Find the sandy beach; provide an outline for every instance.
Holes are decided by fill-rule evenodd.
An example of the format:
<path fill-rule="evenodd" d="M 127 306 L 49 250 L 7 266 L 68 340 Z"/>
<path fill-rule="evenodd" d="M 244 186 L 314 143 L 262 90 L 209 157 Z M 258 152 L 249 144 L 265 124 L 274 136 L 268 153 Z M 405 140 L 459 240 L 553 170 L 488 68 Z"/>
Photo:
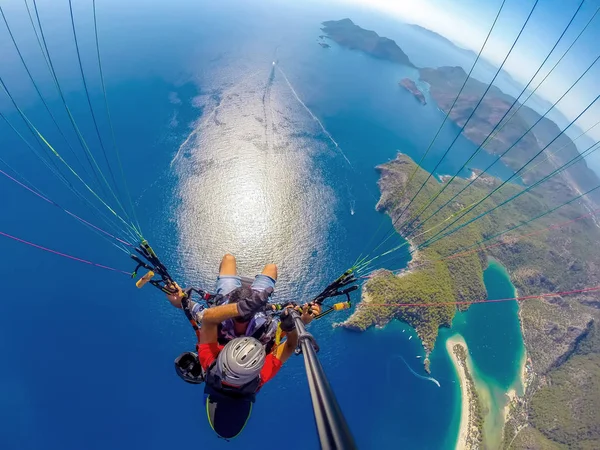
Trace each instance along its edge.
<path fill-rule="evenodd" d="M 528 357 L 526 348 L 524 348 L 522 358 L 520 364 L 521 364 L 520 369 L 520 374 L 521 390 L 518 395 L 524 395 L 526 391 L 527 387 L 528 371 L 527 367 L 527 363 Z M 521 335 L 524 339 L 524 332 L 523 323 L 521 315 L 521 309 L 519 305 L 518 316 L 520 325 Z M 518 289 L 515 288 L 515 297 L 519 297 Z"/>
<path fill-rule="evenodd" d="M 481 448 L 482 431 L 477 423 L 478 418 L 481 414 L 479 400 L 474 392 L 475 388 L 471 372 L 472 370 L 469 363 L 468 348 L 466 343 L 461 335 L 457 334 L 447 339 L 446 344 L 446 348 L 450 356 L 460 381 L 461 395 L 461 414 L 458 437 L 455 448 L 459 450 Z M 454 351 L 457 345 L 461 347 L 466 357 L 463 361 Z"/>
<path fill-rule="evenodd" d="M 469 415 L 470 391 L 467 385 L 467 378 L 463 367 L 453 350 L 454 346 L 458 344 L 463 346 L 468 352 L 466 343 L 461 335 L 456 335 L 449 338 L 446 342 L 446 348 L 460 380 L 461 394 L 461 415 L 459 429 L 459 433 L 456 445 L 456 450 L 462 450 L 467 448 L 468 437 L 469 433 Z"/>
<path fill-rule="evenodd" d="M 509 390 L 506 394 L 508 400 L 503 410 L 504 421 L 506 425 L 506 423 L 509 417 L 510 408 L 512 403 L 517 399 L 517 393 L 515 388 Z"/>

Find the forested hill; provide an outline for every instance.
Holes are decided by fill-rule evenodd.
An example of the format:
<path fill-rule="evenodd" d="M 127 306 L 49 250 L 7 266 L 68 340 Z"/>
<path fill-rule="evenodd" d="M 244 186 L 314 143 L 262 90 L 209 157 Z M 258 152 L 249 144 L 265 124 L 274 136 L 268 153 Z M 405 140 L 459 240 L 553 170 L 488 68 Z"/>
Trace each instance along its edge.
<path fill-rule="evenodd" d="M 354 50 L 360 50 L 374 57 L 405 65 L 411 67 L 415 67 L 408 57 L 396 43 L 396 42 L 388 38 L 380 36 L 374 31 L 364 29 L 353 23 L 351 19 L 347 19 L 329 21 L 323 22 L 323 32 L 331 39 L 341 46 Z"/>
<path fill-rule="evenodd" d="M 484 143 L 485 151 L 495 155 L 500 155 L 514 145 L 502 158 L 503 162 L 516 171 L 547 146 L 549 146 L 519 174 L 525 184 L 530 184 L 542 178 L 580 154 L 576 146 L 566 134 L 558 135 L 562 132 L 553 121 L 542 116 L 532 109 L 519 103 L 496 87 L 492 86 L 477 109 L 475 108 L 487 89 L 488 85 L 470 77 L 455 105 L 450 112 L 450 119 L 462 128 L 466 124 L 463 134 L 478 146 Z M 431 96 L 445 114 L 449 112 L 468 74 L 460 67 L 441 67 L 437 69 L 425 68 L 420 70 L 420 79 L 429 84 Z M 560 177 L 553 177 L 546 185 L 565 201 L 579 193 L 592 189 L 600 184 L 600 179 L 587 165 L 583 159 L 569 167 Z M 508 110 L 506 117 L 489 139 L 487 138 Z M 600 203 L 600 194 L 595 192 L 590 196 Z M 476 113 L 468 120 L 474 109 Z"/>
<path fill-rule="evenodd" d="M 472 301 L 486 298 L 483 274 L 489 256 L 497 260 L 507 268 L 520 296 L 576 290 L 600 284 L 600 254 L 597 250 L 600 232 L 592 217 L 582 217 L 587 211 L 581 202 L 574 202 L 509 233 L 493 238 L 497 234 L 513 228 L 560 205 L 555 192 L 541 184 L 443 239 L 421 248 L 414 254 L 408 271 L 398 275 L 382 270 L 364 285 L 363 300 L 344 326 L 361 331 L 373 325 L 383 325 L 395 317 L 414 326 L 428 353 L 434 347 L 439 327 L 450 325 L 457 309 L 447 300 Z M 581 357 L 581 345 L 600 320 L 597 291 L 568 296 L 526 300 L 520 303 L 520 314 L 525 344 L 532 364 L 532 378 L 521 410 L 506 430 L 529 430 L 521 438 L 535 441 L 534 448 L 545 439 L 570 445 L 578 441 L 578 423 L 594 449 L 600 441 L 600 429 L 594 427 L 600 416 L 589 400 L 600 385 L 600 351 L 590 352 Z M 457 218 L 464 207 L 478 201 L 501 184 L 500 180 L 484 174 L 438 214 L 428 217 L 463 189 L 470 180 L 456 178 L 429 208 L 424 209 L 427 202 L 444 186 L 433 177 L 425 182 L 428 174 L 404 154 L 379 167 L 381 197 L 377 208 L 387 213 L 397 225 L 397 231 L 410 239 L 413 246 L 422 245 L 450 222 L 448 218 Z M 449 231 L 498 205 L 526 188 L 509 183 L 454 224 Z M 555 406 L 570 398 L 569 407 L 560 416 L 555 415 Z M 404 304 L 442 303 L 434 307 L 402 306 Z M 422 184 L 423 189 L 412 203 L 408 203 Z M 406 209 L 403 221 L 397 216 Z M 417 220 L 402 227 L 411 217 Z M 544 387 L 550 382 L 555 383 L 552 389 Z M 406 182 L 414 172 L 412 183 Z"/>
<path fill-rule="evenodd" d="M 586 213 L 581 204 L 574 202 L 540 218 L 531 224 L 499 238 L 504 244 L 455 258 L 446 258 L 466 248 L 474 249 L 485 247 L 483 240 L 524 223 L 529 219 L 543 214 L 560 204 L 553 191 L 547 189 L 544 183 L 509 202 L 462 229 L 422 249 L 413 256 L 410 273 L 397 277 L 385 272 L 369 281 L 365 287 L 367 294 L 373 294 L 372 302 L 394 303 L 399 298 L 414 303 L 452 299 L 470 301 L 486 297 L 482 276 L 487 256 L 494 257 L 507 267 L 514 283 L 522 295 L 575 289 L 600 284 L 600 255 L 595 248 L 596 242 L 600 241 L 600 230 L 590 216 L 566 227 L 546 233 L 541 233 L 513 242 L 513 237 L 541 228 L 570 220 Z M 464 207 L 480 200 L 502 183 L 498 178 L 483 175 L 467 189 L 463 189 L 470 181 L 457 178 L 446 189 L 413 223 L 403 227 L 397 226 L 397 231 L 410 239 L 413 245 L 421 245 L 436 232 L 422 234 L 425 229 L 440 230 L 442 224 L 449 224 L 448 217 L 464 212 Z M 378 167 L 381 176 L 379 182 L 381 193 L 378 209 L 387 213 L 398 224 L 403 223 L 397 217 L 425 180 L 428 173 L 419 167 L 412 181 L 407 187 L 406 182 L 417 166 L 407 155 L 399 155 L 397 159 Z M 416 327 L 427 348 L 433 348 L 438 326 L 451 323 L 454 308 L 435 308 L 435 317 L 429 317 L 433 312 L 417 307 L 407 321 Z M 528 350 L 544 370 L 553 365 L 566 348 L 553 341 L 551 336 L 542 336 L 529 343 Z M 370 307 L 358 310 L 349 323 L 363 329 L 373 324 L 384 323 L 392 317 L 406 314 L 405 309 Z M 447 232 L 523 191 L 523 187 L 509 183 L 458 220 Z M 442 188 L 443 184 L 431 176 L 416 200 L 412 202 L 403 216 L 406 220 L 425 207 L 426 202 Z M 458 193 L 458 197 L 429 219 L 430 215 Z M 408 286 L 413 286 L 401 296 L 397 296 L 397 289 L 404 289 Z M 583 314 L 578 327 L 583 328 L 588 323 Z M 552 345 L 552 349 L 545 349 L 546 344 Z"/>

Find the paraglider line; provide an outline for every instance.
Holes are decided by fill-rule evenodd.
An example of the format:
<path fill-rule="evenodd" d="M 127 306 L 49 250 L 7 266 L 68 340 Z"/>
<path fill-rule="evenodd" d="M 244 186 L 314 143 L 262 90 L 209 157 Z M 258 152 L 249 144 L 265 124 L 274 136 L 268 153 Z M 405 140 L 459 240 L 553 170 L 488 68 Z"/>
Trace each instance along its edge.
<path fill-rule="evenodd" d="M 0 169 L 0 173 L 43 200 L 57 207 L 62 210 L 69 215 L 86 225 L 104 234 L 129 247 L 133 247 L 133 245 L 117 237 L 95 225 L 89 222 L 84 219 L 60 206 L 60 205 L 16 179 Z"/>
<path fill-rule="evenodd" d="M 99 264 L 83 259 L 79 258 L 60 252 L 39 245 L 16 237 L 6 233 L 0 231 L 0 236 L 4 236 L 16 241 L 33 247 L 44 251 L 76 261 L 100 268 L 120 273 L 130 276 L 131 274 L 127 272 L 107 266 Z"/>
<path fill-rule="evenodd" d="M 568 291 L 547 293 L 519 297 L 496 299 L 483 299 L 471 301 L 455 301 L 451 302 L 427 303 L 362 303 L 358 307 L 386 306 L 403 307 L 435 307 L 453 305 L 468 305 L 482 303 L 495 303 L 513 301 L 522 301 L 542 298 L 562 296 L 598 291 L 600 290 L 600 286 L 592 287 Z"/>

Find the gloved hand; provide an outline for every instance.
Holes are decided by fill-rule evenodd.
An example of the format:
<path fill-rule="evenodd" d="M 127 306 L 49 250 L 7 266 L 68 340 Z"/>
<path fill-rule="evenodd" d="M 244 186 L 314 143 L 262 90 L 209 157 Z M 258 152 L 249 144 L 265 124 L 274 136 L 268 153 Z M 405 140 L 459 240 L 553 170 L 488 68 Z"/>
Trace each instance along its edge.
<path fill-rule="evenodd" d="M 253 291 L 251 296 L 242 300 L 238 301 L 237 305 L 240 316 L 243 320 L 250 320 L 254 314 L 263 308 L 267 303 L 271 294 L 274 292 L 273 288 L 269 287 L 261 291 Z"/>
<path fill-rule="evenodd" d="M 296 324 L 292 312 L 292 308 L 287 308 L 280 314 L 280 320 L 281 330 L 288 333 L 296 329 Z"/>

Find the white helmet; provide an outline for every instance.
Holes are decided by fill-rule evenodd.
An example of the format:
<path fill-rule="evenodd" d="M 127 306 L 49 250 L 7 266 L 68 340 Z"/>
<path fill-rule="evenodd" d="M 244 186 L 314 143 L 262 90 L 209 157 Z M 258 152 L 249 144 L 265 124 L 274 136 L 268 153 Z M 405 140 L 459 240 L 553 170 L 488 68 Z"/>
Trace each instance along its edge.
<path fill-rule="evenodd" d="M 264 347 L 258 340 L 252 337 L 238 337 L 227 343 L 217 357 L 216 368 L 221 381 L 232 386 L 240 387 L 252 381 L 258 377 L 265 362 L 266 354 Z"/>

